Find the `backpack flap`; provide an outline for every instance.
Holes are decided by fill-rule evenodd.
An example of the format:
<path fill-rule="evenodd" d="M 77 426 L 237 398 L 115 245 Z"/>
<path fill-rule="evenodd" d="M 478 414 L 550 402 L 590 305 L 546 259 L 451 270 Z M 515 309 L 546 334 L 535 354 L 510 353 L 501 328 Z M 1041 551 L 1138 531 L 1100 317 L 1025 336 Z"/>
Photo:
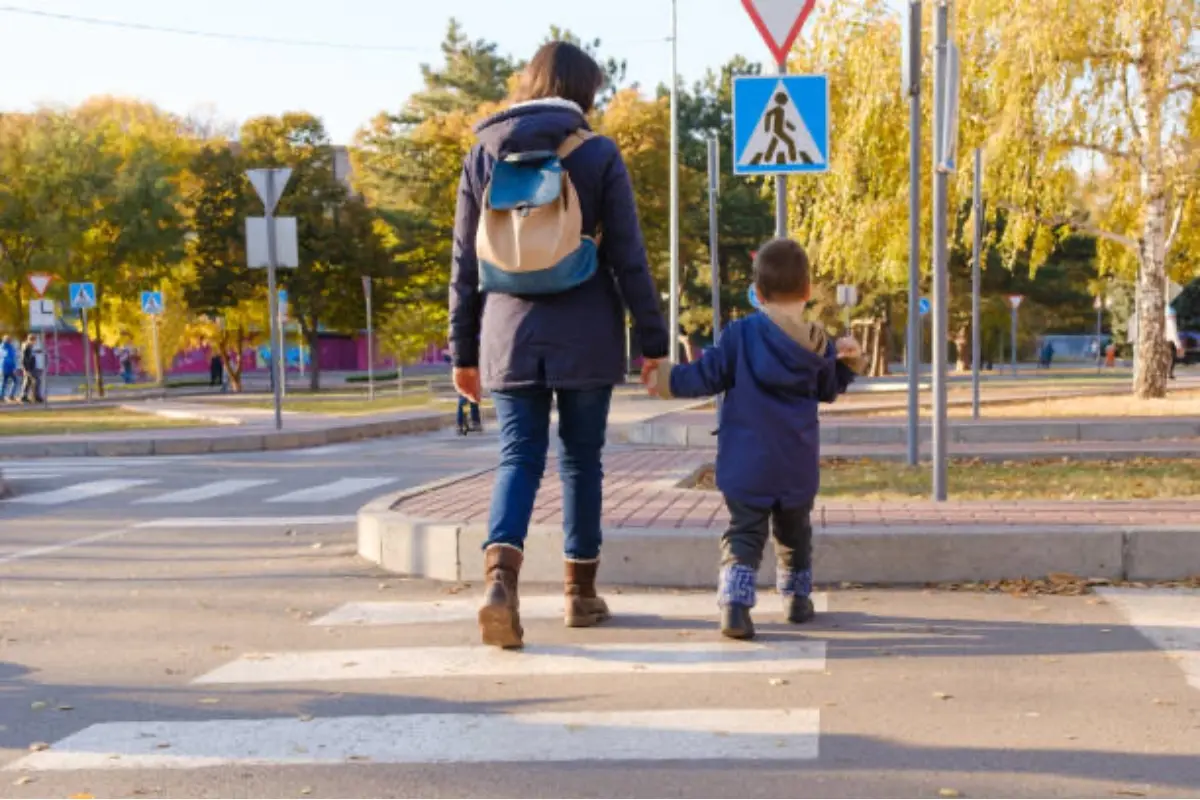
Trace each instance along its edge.
<path fill-rule="evenodd" d="M 488 209 L 501 212 L 516 212 L 527 213 L 531 209 L 553 203 L 560 198 L 563 181 L 563 168 L 552 152 L 547 159 L 524 161 L 504 160 L 496 163 L 485 201 Z"/>

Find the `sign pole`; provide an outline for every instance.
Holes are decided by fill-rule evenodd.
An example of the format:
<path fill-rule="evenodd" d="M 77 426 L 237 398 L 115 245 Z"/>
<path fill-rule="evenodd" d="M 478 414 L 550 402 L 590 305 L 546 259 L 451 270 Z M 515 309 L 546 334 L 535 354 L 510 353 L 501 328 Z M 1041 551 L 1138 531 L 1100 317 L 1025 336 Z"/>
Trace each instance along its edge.
<path fill-rule="evenodd" d="M 917 312 L 920 299 L 920 247 L 921 219 L 920 191 L 921 169 L 921 24 L 922 4 L 920 0 L 909 3 L 909 14 L 906 34 L 907 56 L 905 64 L 910 117 L 909 122 L 910 148 L 909 225 L 909 252 L 908 323 L 906 363 L 908 384 L 907 464 L 915 467 L 919 462 L 919 392 L 923 327 L 922 315 Z"/>
<path fill-rule="evenodd" d="M 933 501 L 940 502 L 947 500 L 947 468 L 948 426 L 946 417 L 948 344 L 947 339 L 948 318 L 947 221 L 947 177 L 943 164 L 947 142 L 943 133 L 946 128 L 949 86 L 947 65 L 948 59 L 948 6 L 946 0 L 939 0 L 935 7 L 935 52 L 934 67 L 935 109 L 933 129 L 934 148 L 933 171 L 933 301 L 931 335 L 933 362 L 932 388 L 933 400 L 932 440 L 933 462 Z"/>
<path fill-rule="evenodd" d="M 157 381 L 159 387 L 165 389 L 166 385 L 165 372 L 161 355 L 159 340 L 158 319 L 155 315 L 150 318 L 152 330 L 152 343 L 153 347 Z"/>
<path fill-rule="evenodd" d="M 670 181 L 669 248 L 670 268 L 669 289 L 670 293 L 669 308 L 669 339 L 668 360 L 677 362 L 679 351 L 679 188 L 678 121 L 678 81 L 677 34 L 678 0 L 671 0 L 671 75 L 670 98 Z"/>
<path fill-rule="evenodd" d="M 61 373 L 61 362 L 59 344 L 59 323 L 58 325 L 59 314 L 58 303 L 54 300 L 54 308 L 55 324 L 53 333 L 54 341 L 54 358 L 55 366 L 54 373 L 57 378 Z"/>
<path fill-rule="evenodd" d="M 712 313 L 712 338 L 714 347 L 718 343 L 721 331 L 721 309 L 720 296 L 721 288 L 719 262 L 719 213 L 718 208 L 720 175 L 719 160 L 719 139 L 714 137 L 707 141 L 707 162 L 709 181 L 708 189 L 709 209 L 709 244 L 710 254 Z M 719 395 L 716 400 L 716 408 L 719 419 L 722 399 Z"/>
<path fill-rule="evenodd" d="M 975 225 L 974 232 L 972 280 L 972 374 L 973 420 L 980 420 L 981 303 L 981 261 L 983 222 L 982 189 L 982 151 L 977 147 L 974 153 L 974 195 L 973 200 Z"/>
<path fill-rule="evenodd" d="M 1097 373 L 1100 374 L 1102 370 L 1103 358 L 1102 331 L 1103 317 L 1103 299 L 1098 295 L 1095 301 L 1096 319 L 1097 364 Z"/>
<path fill-rule="evenodd" d="M 369 400 L 374 401 L 375 397 L 373 331 L 372 298 L 372 278 L 368 276 L 362 279 L 363 283 L 365 300 L 367 329 L 367 357 L 368 391 Z"/>
<path fill-rule="evenodd" d="M 281 364 L 281 339 L 278 322 L 278 300 L 276 286 L 276 235 L 274 226 L 275 174 L 272 170 L 266 170 L 266 199 L 264 203 L 264 215 L 266 222 L 267 248 L 268 252 L 267 269 L 269 304 L 269 326 L 271 333 L 272 370 L 274 371 L 273 392 L 274 413 L 276 430 L 282 430 L 282 391 L 279 365 Z"/>
<path fill-rule="evenodd" d="M 1015 378 L 1018 373 L 1017 344 L 1018 338 L 1018 305 L 1015 303 L 1011 303 L 1011 364 L 1012 374 Z"/>
<path fill-rule="evenodd" d="M 84 348 L 85 388 L 85 401 L 90 403 L 92 399 L 91 376 L 91 369 L 92 351 L 88 329 L 87 308 L 80 309 L 81 316 Z"/>

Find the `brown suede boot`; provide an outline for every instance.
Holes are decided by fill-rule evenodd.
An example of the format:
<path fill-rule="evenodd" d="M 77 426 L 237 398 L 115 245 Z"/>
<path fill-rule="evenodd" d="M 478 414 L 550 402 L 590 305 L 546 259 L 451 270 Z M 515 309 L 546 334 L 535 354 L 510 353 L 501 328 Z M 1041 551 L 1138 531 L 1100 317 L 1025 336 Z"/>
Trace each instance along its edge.
<path fill-rule="evenodd" d="M 568 559 L 565 563 L 565 624 L 569 627 L 590 627 L 598 624 L 609 618 L 608 608 L 604 600 L 597 595 L 595 584 L 599 563 L 598 559 L 584 561 Z"/>
<path fill-rule="evenodd" d="M 483 643 L 503 648 L 519 648 L 523 646 L 523 629 L 520 623 L 518 589 L 518 578 L 524 555 L 520 549 L 509 545 L 490 545 L 485 552 L 485 580 L 487 585 L 484 603 L 477 614 Z"/>

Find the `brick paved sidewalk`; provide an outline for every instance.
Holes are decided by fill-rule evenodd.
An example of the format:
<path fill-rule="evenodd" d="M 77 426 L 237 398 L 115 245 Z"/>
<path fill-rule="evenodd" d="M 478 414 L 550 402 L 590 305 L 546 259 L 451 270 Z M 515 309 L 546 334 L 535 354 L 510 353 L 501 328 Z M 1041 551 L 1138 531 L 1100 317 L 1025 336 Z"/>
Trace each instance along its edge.
<path fill-rule="evenodd" d="M 885 503 L 823 502 L 814 511 L 814 525 L 820 529 L 871 528 L 889 529 L 934 528 L 1154 527 L 1200 525 L 1200 502 L 1178 501 L 1032 502 L 956 502 L 941 504 L 920 501 Z M 729 520 L 719 492 L 680 489 L 677 485 L 714 457 L 714 450 L 627 450 L 610 452 L 605 459 L 604 524 L 607 530 L 634 529 L 723 529 Z M 395 509 L 413 517 L 473 524 L 486 522 L 495 473 L 487 472 L 401 501 Z M 561 522 L 562 498 L 555 460 L 551 457 L 534 512 L 534 525 Z"/>

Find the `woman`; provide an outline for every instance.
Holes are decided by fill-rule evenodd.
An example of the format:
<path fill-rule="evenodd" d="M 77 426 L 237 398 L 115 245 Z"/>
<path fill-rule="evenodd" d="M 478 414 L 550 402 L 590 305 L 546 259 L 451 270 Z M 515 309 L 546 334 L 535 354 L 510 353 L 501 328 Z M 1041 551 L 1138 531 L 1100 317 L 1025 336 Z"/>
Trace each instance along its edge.
<path fill-rule="evenodd" d="M 485 552 L 486 597 L 478 616 L 483 642 L 500 647 L 521 647 L 523 634 L 518 611 L 518 578 L 534 503 L 545 468 L 552 402 L 558 401 L 559 468 L 563 487 L 566 625 L 588 627 L 606 619 L 609 611 L 595 588 L 601 542 L 601 456 L 613 387 L 625 379 L 625 311 L 631 312 L 649 373 L 667 353 L 667 335 L 649 270 L 629 175 L 615 142 L 591 134 L 586 118 L 604 81 L 603 72 L 591 57 L 570 43 L 556 42 L 542 46 L 522 76 L 512 106 L 477 125 L 478 142 L 465 159 L 458 195 L 450 292 L 451 348 L 455 389 L 472 402 L 479 402 L 483 387 L 492 393 L 501 435 L 501 460 L 494 487 Z M 497 161 L 519 154 L 562 153 L 561 162 L 578 194 L 583 233 L 599 237 L 599 269 L 583 283 L 559 293 L 531 295 L 481 293 L 476 241 L 484 195 Z M 577 144 L 567 155 L 567 141 L 573 137 Z"/>

